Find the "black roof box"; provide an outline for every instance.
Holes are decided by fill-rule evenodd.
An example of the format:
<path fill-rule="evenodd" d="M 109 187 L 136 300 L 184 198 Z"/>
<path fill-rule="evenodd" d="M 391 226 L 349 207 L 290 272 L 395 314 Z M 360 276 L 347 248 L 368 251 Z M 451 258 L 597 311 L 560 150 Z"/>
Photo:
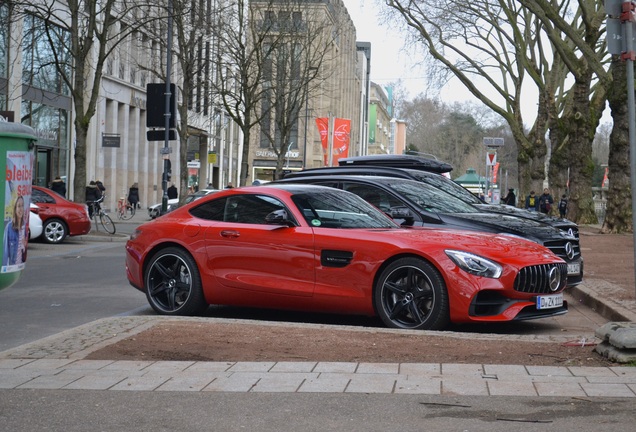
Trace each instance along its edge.
<path fill-rule="evenodd" d="M 419 156 L 404 154 L 398 155 L 373 155 L 342 158 L 338 161 L 340 166 L 365 165 L 382 166 L 386 167 L 403 168 L 407 168 L 438 173 L 446 173 L 452 171 L 453 167 L 448 163 Z"/>

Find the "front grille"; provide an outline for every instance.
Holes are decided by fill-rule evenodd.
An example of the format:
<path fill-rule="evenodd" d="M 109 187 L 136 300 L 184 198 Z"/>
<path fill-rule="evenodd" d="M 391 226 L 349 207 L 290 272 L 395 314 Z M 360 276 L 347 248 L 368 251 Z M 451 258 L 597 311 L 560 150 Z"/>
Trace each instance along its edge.
<path fill-rule="evenodd" d="M 551 250 L 554 254 L 565 260 L 567 262 L 575 261 L 579 259 L 581 254 L 579 242 L 576 240 L 561 240 L 559 241 L 549 241 L 544 243 L 544 246 Z M 567 251 L 568 249 L 568 242 L 571 247 L 572 251 L 571 257 L 568 257 Z"/>
<path fill-rule="evenodd" d="M 554 264 L 545 264 L 525 267 L 520 270 L 514 282 L 514 290 L 525 293 L 548 294 L 560 291 L 566 286 L 567 276 L 567 264 L 563 263 L 556 263 Z M 559 282 L 558 289 L 554 291 L 550 288 L 550 270 L 556 266 L 559 270 Z"/>

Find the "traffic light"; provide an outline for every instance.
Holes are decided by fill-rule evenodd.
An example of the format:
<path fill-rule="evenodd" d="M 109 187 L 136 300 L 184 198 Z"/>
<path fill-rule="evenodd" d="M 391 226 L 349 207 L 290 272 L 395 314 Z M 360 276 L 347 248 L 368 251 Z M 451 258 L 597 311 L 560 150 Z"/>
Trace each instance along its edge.
<path fill-rule="evenodd" d="M 151 128 L 165 128 L 165 116 L 166 112 L 165 99 L 166 83 L 149 83 L 147 86 L 147 101 L 146 105 L 147 109 L 146 116 L 146 127 Z M 176 88 L 175 84 L 170 84 L 170 94 L 171 92 L 169 110 L 170 114 L 169 125 L 169 129 L 175 128 L 176 122 Z"/>

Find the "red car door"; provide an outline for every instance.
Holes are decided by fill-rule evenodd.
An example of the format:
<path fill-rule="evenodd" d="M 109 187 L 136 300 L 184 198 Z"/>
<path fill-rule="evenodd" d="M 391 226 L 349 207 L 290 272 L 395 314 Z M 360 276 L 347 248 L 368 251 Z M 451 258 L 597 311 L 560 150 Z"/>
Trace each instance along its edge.
<path fill-rule="evenodd" d="M 313 230 L 308 227 L 289 227 L 265 223 L 265 216 L 272 211 L 286 208 L 283 204 L 273 198 L 256 195 L 243 195 L 228 198 L 224 221 L 208 227 L 205 234 L 208 265 L 220 285 L 231 290 L 242 290 L 246 296 L 253 292 L 292 296 L 312 296 L 315 284 L 315 269 L 320 258 L 315 254 Z"/>

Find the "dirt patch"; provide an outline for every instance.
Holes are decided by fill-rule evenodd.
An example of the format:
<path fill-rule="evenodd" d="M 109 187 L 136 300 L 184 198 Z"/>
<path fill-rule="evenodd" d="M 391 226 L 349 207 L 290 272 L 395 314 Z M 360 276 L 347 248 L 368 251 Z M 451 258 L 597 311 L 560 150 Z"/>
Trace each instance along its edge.
<path fill-rule="evenodd" d="M 134 336 L 91 353 L 86 359 L 135 360 L 229 361 L 291 361 L 437 363 L 518 364 L 525 365 L 604 366 L 611 364 L 594 352 L 591 346 L 569 346 L 559 343 L 474 339 L 424 335 L 418 332 L 394 333 L 371 331 L 351 331 L 338 329 L 239 324 L 164 322 Z"/>
<path fill-rule="evenodd" d="M 458 363 L 579 366 L 606 366 L 612 364 L 593 351 L 593 347 L 552 342 L 527 342 L 505 337 L 500 340 L 485 339 L 477 335 L 471 338 L 448 336 L 430 336 L 418 332 L 400 333 L 369 330 L 351 331 L 325 327 L 315 328 L 250 324 L 188 323 L 170 321 L 159 324 L 134 336 L 91 353 L 86 359 L 134 360 L 244 361 L 317 361 Z M 581 243 L 585 264 L 586 279 L 604 279 L 619 287 L 620 294 L 613 295 L 629 302 L 635 298 L 634 285 L 633 237 L 629 235 L 600 235 L 597 230 L 588 228 L 582 231 Z"/>

